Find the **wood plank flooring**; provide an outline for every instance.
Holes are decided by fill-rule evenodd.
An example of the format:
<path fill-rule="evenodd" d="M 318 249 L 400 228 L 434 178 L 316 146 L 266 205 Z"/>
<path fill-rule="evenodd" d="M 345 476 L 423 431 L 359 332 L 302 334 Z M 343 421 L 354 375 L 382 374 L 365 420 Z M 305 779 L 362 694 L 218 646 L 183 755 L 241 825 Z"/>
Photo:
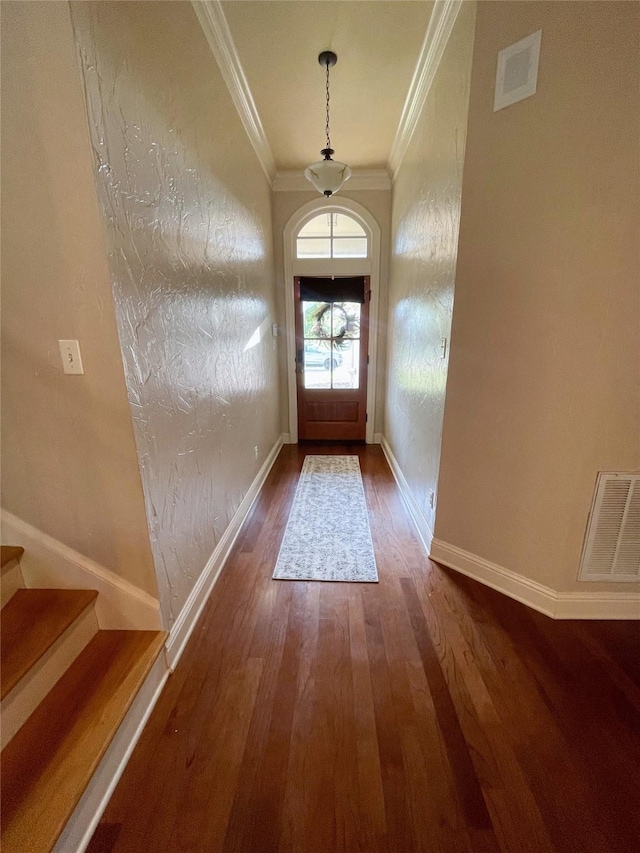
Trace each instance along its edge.
<path fill-rule="evenodd" d="M 555 622 L 485 587 L 429 562 L 422 552 L 380 447 L 285 446 L 248 520 L 177 669 L 171 677 L 89 846 L 90 853 L 185 851 L 291 851 L 295 853 L 403 853 L 416 850 L 449 853 L 631 853 L 640 849 L 640 623 Z M 381 583 L 355 584 L 272 581 L 271 577 L 305 452 L 359 453 Z"/>

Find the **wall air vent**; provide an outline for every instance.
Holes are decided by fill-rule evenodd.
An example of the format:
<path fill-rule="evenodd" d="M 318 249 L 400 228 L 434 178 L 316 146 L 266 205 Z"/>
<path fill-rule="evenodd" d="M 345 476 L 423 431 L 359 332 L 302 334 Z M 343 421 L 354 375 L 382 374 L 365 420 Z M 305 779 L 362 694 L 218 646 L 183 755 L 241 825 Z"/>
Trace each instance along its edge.
<path fill-rule="evenodd" d="M 595 494 L 588 525 L 579 576 L 580 580 L 593 581 L 640 582 L 640 474 L 602 473 L 598 477 Z"/>
<path fill-rule="evenodd" d="M 538 30 L 520 41 L 500 51 L 498 56 L 494 102 L 494 113 L 517 102 L 536 94 L 542 30 Z"/>

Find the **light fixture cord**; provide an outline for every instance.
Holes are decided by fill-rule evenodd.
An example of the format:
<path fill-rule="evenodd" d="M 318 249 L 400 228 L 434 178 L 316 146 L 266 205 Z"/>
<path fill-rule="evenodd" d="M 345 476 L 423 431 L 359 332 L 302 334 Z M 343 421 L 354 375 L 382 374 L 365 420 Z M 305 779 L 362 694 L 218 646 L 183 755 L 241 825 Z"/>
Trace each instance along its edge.
<path fill-rule="evenodd" d="M 327 148 L 331 149 L 330 134 L 330 125 L 329 121 L 330 105 L 329 71 L 330 67 L 328 59 L 326 65 L 326 134 Z"/>

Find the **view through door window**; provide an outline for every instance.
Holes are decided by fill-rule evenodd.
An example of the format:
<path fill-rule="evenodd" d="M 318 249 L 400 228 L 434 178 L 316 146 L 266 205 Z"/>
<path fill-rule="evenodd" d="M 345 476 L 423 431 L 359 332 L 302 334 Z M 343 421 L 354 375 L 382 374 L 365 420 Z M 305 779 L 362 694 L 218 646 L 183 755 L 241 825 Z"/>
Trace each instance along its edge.
<path fill-rule="evenodd" d="M 331 303 L 311 301 L 303 301 L 304 345 L 304 387 L 310 389 L 358 389 L 360 380 L 359 372 L 360 358 L 360 327 L 361 305 L 356 302 L 337 302 Z"/>

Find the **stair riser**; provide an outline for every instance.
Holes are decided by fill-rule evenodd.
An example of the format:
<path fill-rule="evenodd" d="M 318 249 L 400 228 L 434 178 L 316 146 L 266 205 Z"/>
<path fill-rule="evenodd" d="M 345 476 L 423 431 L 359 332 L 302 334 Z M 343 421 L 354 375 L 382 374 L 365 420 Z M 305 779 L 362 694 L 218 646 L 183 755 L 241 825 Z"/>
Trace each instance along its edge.
<path fill-rule="evenodd" d="M 2 749 L 7 744 L 99 630 L 94 606 L 90 605 L 58 639 L 5 698 L 1 703 L 2 725 Z"/>
<path fill-rule="evenodd" d="M 0 590 L 1 608 L 5 606 L 17 590 L 25 587 L 24 581 L 19 561 L 15 560 L 11 563 L 4 567 L 0 583 Z"/>

